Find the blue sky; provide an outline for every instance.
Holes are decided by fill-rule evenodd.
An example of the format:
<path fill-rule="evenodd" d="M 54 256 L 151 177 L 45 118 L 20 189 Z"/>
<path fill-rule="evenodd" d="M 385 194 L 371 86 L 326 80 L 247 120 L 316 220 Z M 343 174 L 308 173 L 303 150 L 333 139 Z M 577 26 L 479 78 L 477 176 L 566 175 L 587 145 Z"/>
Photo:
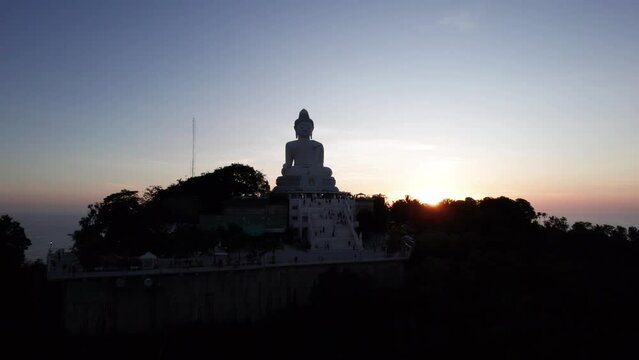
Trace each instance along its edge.
<path fill-rule="evenodd" d="M 639 3 L 631 1 L 473 1 L 469 2 L 425 1 L 1 1 L 0 12 L 0 212 L 83 212 L 87 205 L 123 188 L 141 190 L 150 185 L 167 185 L 189 175 L 191 162 L 191 118 L 197 121 L 196 172 L 205 172 L 235 162 L 247 163 L 264 172 L 273 186 L 284 161 L 284 144 L 294 138 L 293 122 L 301 108 L 306 108 L 315 122 L 314 138 L 325 145 L 325 164 L 332 168 L 339 188 L 354 193 L 384 193 L 394 200 L 407 194 L 431 203 L 446 197 L 523 196 L 539 210 L 577 220 L 639 225 L 639 45 Z"/>

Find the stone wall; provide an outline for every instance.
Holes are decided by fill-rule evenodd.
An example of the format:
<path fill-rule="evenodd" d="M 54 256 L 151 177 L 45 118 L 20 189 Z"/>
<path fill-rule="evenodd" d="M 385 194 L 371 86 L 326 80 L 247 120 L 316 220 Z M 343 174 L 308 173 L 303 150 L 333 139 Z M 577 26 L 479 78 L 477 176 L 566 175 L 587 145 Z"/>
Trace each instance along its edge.
<path fill-rule="evenodd" d="M 183 325 L 221 323 L 239 323 L 255 321 L 292 306 L 302 306 L 308 303 L 310 294 L 320 275 L 333 268 L 339 272 L 349 270 L 357 274 L 372 287 L 395 287 L 401 284 L 403 273 L 403 260 L 398 260 L 325 265 L 303 265 L 215 271 L 198 273 L 167 274 L 143 276 L 105 277 L 63 280 L 58 282 L 63 294 L 63 327 L 71 334 L 137 333 L 169 330 Z"/>

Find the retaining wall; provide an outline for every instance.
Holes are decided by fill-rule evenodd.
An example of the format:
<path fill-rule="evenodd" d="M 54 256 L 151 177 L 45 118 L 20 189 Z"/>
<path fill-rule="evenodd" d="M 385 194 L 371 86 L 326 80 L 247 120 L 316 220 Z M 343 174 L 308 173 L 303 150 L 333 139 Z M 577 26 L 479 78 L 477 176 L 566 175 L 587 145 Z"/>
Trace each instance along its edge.
<path fill-rule="evenodd" d="M 140 333 L 167 330 L 184 325 L 197 324 L 251 322 L 292 306 L 302 306 L 308 303 L 310 294 L 320 275 L 332 268 L 341 272 L 349 269 L 373 287 L 396 287 L 401 285 L 404 260 L 386 260 L 354 263 L 287 266 L 166 274 L 78 278 L 57 281 L 63 297 L 63 327 L 72 334 Z"/>

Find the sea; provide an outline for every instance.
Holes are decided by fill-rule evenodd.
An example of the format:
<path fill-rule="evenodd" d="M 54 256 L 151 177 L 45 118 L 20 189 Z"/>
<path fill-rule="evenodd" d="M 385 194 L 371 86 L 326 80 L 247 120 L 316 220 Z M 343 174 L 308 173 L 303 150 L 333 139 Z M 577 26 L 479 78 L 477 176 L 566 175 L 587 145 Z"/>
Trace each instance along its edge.
<path fill-rule="evenodd" d="M 13 213 L 9 214 L 13 219 L 21 224 L 25 231 L 26 236 L 31 240 L 32 244 L 25 252 L 25 256 L 28 261 L 34 261 L 38 259 L 45 261 L 49 249 L 70 249 L 72 245 L 71 234 L 80 227 L 78 223 L 82 216 L 86 216 L 86 211 L 80 213 L 59 213 L 45 212 Z"/>

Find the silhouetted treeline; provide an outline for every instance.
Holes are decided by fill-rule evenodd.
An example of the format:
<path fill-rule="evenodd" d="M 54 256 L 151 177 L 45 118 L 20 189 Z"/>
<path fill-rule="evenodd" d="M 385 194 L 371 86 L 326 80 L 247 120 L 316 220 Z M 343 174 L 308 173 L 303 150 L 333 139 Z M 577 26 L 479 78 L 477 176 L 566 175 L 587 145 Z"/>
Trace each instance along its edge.
<path fill-rule="evenodd" d="M 566 219 L 535 212 L 526 200 L 501 197 L 478 200 L 446 201 L 435 207 L 421 204 L 408 198 L 393 204 L 389 209 L 391 220 L 416 236 L 416 246 L 407 271 L 406 306 L 416 325 L 411 344 L 419 348 L 423 346 L 446 353 L 446 346 L 464 344 L 450 351 L 465 353 L 471 349 L 504 352 L 509 357 L 607 357 L 636 352 L 633 345 L 638 333 L 636 325 L 639 320 L 639 287 L 635 284 L 639 278 L 639 244 L 636 227 L 625 228 L 579 222 L 569 226 Z"/>
<path fill-rule="evenodd" d="M 526 199 L 512 199 L 505 197 L 493 198 L 489 197 L 479 200 L 468 198 L 464 200 L 444 200 L 436 205 L 424 204 L 408 196 L 391 204 L 386 203 L 382 194 L 373 196 L 375 202 L 374 211 L 359 213 L 360 229 L 366 233 L 387 231 L 416 236 L 427 234 L 443 234 L 478 238 L 493 242 L 514 238 L 559 239 L 581 238 L 587 241 L 601 241 L 634 242 L 639 240 L 639 232 L 636 226 L 629 227 L 593 224 L 589 222 L 578 221 L 570 225 L 565 217 L 549 216 L 545 213 L 537 212 Z"/>
<path fill-rule="evenodd" d="M 352 334 L 359 334 L 354 344 L 375 338 L 376 348 L 401 357 L 436 355 L 450 357 L 487 355 L 508 358 L 575 358 L 636 357 L 638 353 L 635 345 L 639 335 L 636 325 L 639 321 L 639 238 L 637 228 L 577 222 L 571 225 L 563 218 L 535 211 L 527 200 L 502 197 L 477 200 L 469 198 L 460 201 L 446 200 L 434 207 L 407 197 L 379 210 L 386 213 L 375 215 L 389 218 L 389 234 L 409 235 L 415 238 L 415 247 L 406 272 L 406 282 L 400 291 L 391 291 L 363 297 L 360 304 L 349 307 L 353 314 L 361 314 L 362 309 L 377 321 L 368 322 L 353 315 L 348 319 L 366 322 L 366 326 L 344 322 Z M 358 344 L 346 348 L 354 354 L 360 349 Z"/>
<path fill-rule="evenodd" d="M 54 337 L 46 342 L 62 344 L 55 353 L 71 358 L 112 358 L 124 353 L 164 358 L 193 357 L 209 349 L 219 356 L 240 357 L 317 358 L 354 358 L 383 356 L 391 358 L 486 356 L 505 358 L 636 358 L 639 316 L 639 242 L 637 229 L 577 222 L 571 225 L 564 218 L 537 212 L 527 200 L 502 197 L 443 201 L 439 206 L 426 205 L 408 197 L 390 204 L 380 195 L 375 197 L 374 212 L 359 214 L 360 230 L 367 234 L 387 232 L 391 242 L 408 235 L 415 241 L 412 256 L 406 265 L 404 283 L 393 289 L 372 289 L 367 279 L 349 272 L 329 271 L 315 285 L 309 306 L 285 310 L 276 316 L 251 324 L 215 324 L 187 327 L 163 333 L 140 336 L 117 335 L 110 337 Z M 157 194 L 131 200 L 136 194 L 124 192 L 104 201 L 100 210 L 111 219 L 120 219 L 118 211 L 143 213 Z M 188 227 L 178 226 L 173 231 L 187 231 Z M 97 221 L 88 225 L 114 225 Z M 113 235 L 123 232 L 116 225 Z M 143 248 L 125 250 L 134 253 Z M 188 224 L 190 217 L 180 219 Z M 170 241 L 179 242 L 177 235 Z"/>
<path fill-rule="evenodd" d="M 31 245 L 31 241 L 26 237 L 24 229 L 19 222 L 15 221 L 12 217 L 7 214 L 0 216 L 0 273 L 5 273 L 18 268 L 23 264 L 25 258 L 24 251 Z"/>
<path fill-rule="evenodd" d="M 231 247 L 252 242 L 250 238 L 233 227 L 211 232 L 200 231 L 196 228 L 200 213 L 220 212 L 226 202 L 237 197 L 264 197 L 271 188 L 262 173 L 246 165 L 232 164 L 186 180 L 181 180 L 165 189 L 158 186 L 149 187 L 141 197 L 136 191 L 124 190 L 105 197 L 102 202 L 89 205 L 89 213 L 79 221 L 80 228 L 73 234 L 73 248 L 83 266 L 90 268 L 97 266 L 112 266 L 125 265 L 129 258 L 139 256 L 148 251 L 162 257 L 186 257 L 196 252 L 205 252 L 213 249 L 221 242 L 228 243 Z"/>
<path fill-rule="evenodd" d="M 2 351 L 6 355 L 2 357 L 10 357 L 18 351 L 21 355 L 25 348 L 14 347 L 15 341 L 32 337 L 43 342 L 46 335 L 45 329 L 54 322 L 49 316 L 52 312 L 48 308 L 49 304 L 47 295 L 46 268 L 44 263 L 37 261 L 33 263 L 25 261 L 25 252 L 31 244 L 31 240 L 27 238 L 23 226 L 6 213 L 0 217 L 0 292 L 0 333 L 4 339 Z M 29 342 L 18 342 L 17 343 L 25 345 Z"/>

